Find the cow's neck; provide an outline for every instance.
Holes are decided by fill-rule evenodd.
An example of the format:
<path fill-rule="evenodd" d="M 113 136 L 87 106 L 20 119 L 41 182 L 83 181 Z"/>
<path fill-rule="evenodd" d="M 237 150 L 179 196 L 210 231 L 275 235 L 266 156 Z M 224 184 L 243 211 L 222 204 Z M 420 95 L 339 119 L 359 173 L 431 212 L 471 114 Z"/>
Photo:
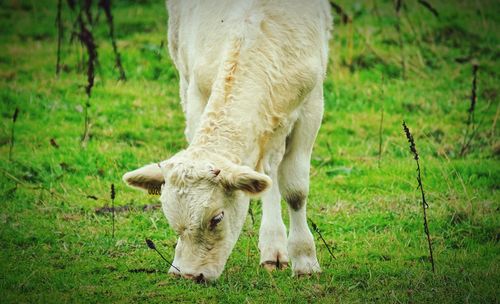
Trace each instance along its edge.
<path fill-rule="evenodd" d="M 242 40 L 236 38 L 226 54 L 226 58 L 219 70 L 217 78 L 212 89 L 212 93 L 202 116 L 201 121 L 190 146 L 193 149 L 202 149 L 222 156 L 236 163 L 247 165 L 261 171 L 261 160 L 264 154 L 264 148 L 275 127 L 279 122 L 277 118 L 269 114 L 266 103 L 269 97 L 264 84 L 259 82 L 251 66 L 246 64 L 244 57 L 240 55 Z"/>
<path fill-rule="evenodd" d="M 209 101 L 198 128 L 191 143 L 190 148 L 200 149 L 220 155 L 237 164 L 241 164 L 246 165 L 261 171 L 260 164 L 262 156 L 263 157 L 265 145 L 271 134 L 265 120 L 260 113 L 262 108 L 259 103 L 252 100 L 240 100 L 236 101 L 238 97 L 234 96 L 235 101 L 222 107 L 217 107 Z"/>

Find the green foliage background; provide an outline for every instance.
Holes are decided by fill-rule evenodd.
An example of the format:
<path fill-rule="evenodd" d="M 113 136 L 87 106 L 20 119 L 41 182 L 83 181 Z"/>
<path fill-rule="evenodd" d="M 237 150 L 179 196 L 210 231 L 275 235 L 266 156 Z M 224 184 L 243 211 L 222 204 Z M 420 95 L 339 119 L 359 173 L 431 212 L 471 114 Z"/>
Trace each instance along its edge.
<path fill-rule="evenodd" d="M 153 302 L 247 303 L 424 302 L 499 302 L 500 275 L 500 197 L 498 191 L 500 180 L 498 124 L 499 107 L 500 5 L 497 1 L 431 1 L 440 14 L 438 19 L 416 1 L 406 1 L 400 18 L 407 79 L 402 79 L 397 18 L 391 1 L 337 1 L 353 19 L 352 24 L 343 24 L 337 16 L 325 89 L 326 111 L 313 155 L 308 214 L 318 225 L 337 258 L 333 260 L 319 239 L 316 244 L 323 274 L 307 278 L 292 278 L 289 270 L 269 274 L 258 266 L 259 201 L 251 203 L 257 222 L 248 221 L 219 281 L 205 286 L 167 276 L 167 266 L 143 243 L 146 237 L 152 238 L 163 253 L 172 257 L 175 236 L 157 206 L 158 200 L 125 187 L 121 182 L 122 173 L 168 157 L 187 146 L 183 136 L 184 121 L 178 98 L 178 77 L 166 50 L 166 12 L 162 1 L 114 1 L 113 8 L 118 45 L 128 80 L 119 82 L 103 13 L 93 29 L 97 39 L 100 64 L 90 105 L 91 137 L 86 148 L 80 146 L 83 124 L 85 54 L 78 43 L 68 43 L 75 16 L 63 1 L 64 34 L 61 76 L 55 76 L 57 30 L 55 26 L 56 1 L 0 0 L 0 298 L 2 303 L 65 302 Z M 423 181 L 430 206 L 428 212 L 437 268 L 435 275 L 430 271 L 414 163 L 401 127 L 403 118 L 413 132 L 423 167 Z M 479 61 L 476 133 L 466 157 L 459 156 L 466 128 L 474 60 Z M 115 239 L 111 238 L 111 216 L 99 208 L 111 204 L 108 193 L 111 183 L 116 184 L 118 213 Z M 8 157 L 14 108 L 20 108 L 11 162 Z M 380 117 L 384 110 L 380 165 L 378 160 Z"/>

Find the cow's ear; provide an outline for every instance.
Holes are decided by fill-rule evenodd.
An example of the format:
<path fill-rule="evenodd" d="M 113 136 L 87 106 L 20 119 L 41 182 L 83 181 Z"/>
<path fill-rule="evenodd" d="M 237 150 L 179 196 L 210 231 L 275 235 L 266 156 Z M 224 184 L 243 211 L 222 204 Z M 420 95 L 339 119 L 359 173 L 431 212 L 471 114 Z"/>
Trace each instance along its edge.
<path fill-rule="evenodd" d="M 123 180 L 127 185 L 147 191 L 150 194 L 154 194 L 158 195 L 161 194 L 161 188 L 165 181 L 163 173 L 161 168 L 159 164 L 150 164 L 143 167 L 127 173 L 123 176 Z"/>
<path fill-rule="evenodd" d="M 240 190 L 250 195 L 256 195 L 261 193 L 268 189 L 272 185 L 272 181 L 267 175 L 259 173 L 245 166 L 234 166 L 226 171 L 224 170 L 220 173 L 221 177 L 221 181 L 224 187 L 228 190 L 232 191 L 236 190 Z"/>

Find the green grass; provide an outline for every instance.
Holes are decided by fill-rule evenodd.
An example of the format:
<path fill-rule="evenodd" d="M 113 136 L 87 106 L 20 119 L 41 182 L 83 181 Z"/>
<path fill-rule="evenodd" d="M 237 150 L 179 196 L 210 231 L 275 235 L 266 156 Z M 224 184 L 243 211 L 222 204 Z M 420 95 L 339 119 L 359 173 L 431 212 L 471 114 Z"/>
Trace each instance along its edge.
<path fill-rule="evenodd" d="M 0 291 L 2 303 L 65 302 L 199 302 L 203 303 L 344 302 L 417 303 L 498 302 L 500 297 L 500 194 L 500 148 L 498 114 L 500 7 L 497 1 L 432 1 L 441 15 L 437 19 L 415 1 L 406 1 L 408 20 L 403 13 L 402 28 L 408 79 L 402 81 L 395 13 L 389 0 L 378 4 L 379 18 L 370 1 L 351 2 L 337 1 L 354 19 L 353 25 L 336 23 L 325 90 L 325 114 L 313 155 L 308 211 L 337 257 L 333 261 L 320 240 L 316 242 L 323 274 L 309 278 L 292 278 L 289 270 L 269 274 L 258 266 L 258 227 L 261 210 L 258 201 L 251 204 L 257 220 L 254 225 L 249 219 L 219 281 L 205 286 L 167 276 L 167 266 L 143 241 L 151 237 L 166 256 L 172 257 L 175 238 L 160 209 L 142 210 L 144 204 L 157 204 L 157 197 L 149 197 L 125 187 L 120 180 L 123 173 L 150 162 L 165 159 L 187 145 L 183 137 L 184 121 L 179 102 L 177 75 L 166 51 L 166 13 L 162 1 L 113 1 L 118 44 L 129 81 L 117 82 L 118 72 L 113 67 L 113 53 L 102 14 L 96 29 L 100 64 L 90 106 L 91 137 L 85 149 L 79 146 L 84 124 L 83 114 L 85 75 L 79 64 L 82 52 L 78 44 L 68 44 L 72 17 L 66 9 L 63 15 L 66 31 L 63 53 L 64 72 L 57 78 L 55 74 L 56 51 L 55 2 L 3 1 L 0 10 L 0 208 Z M 405 119 L 415 138 L 423 169 L 423 181 L 430 207 L 428 217 L 435 252 L 436 274 L 430 271 L 415 169 L 401 125 Z M 466 157 L 459 157 L 469 104 L 472 59 L 479 60 L 477 118 L 479 128 Z M 118 206 L 129 205 L 130 210 L 116 214 L 116 237 L 111 239 L 111 215 L 95 212 L 109 203 L 110 184 L 116 184 Z M 16 106 L 21 110 L 16 126 L 12 161 L 8 160 L 12 115 Z M 378 166 L 379 123 L 382 107 L 384 111 L 382 158 Z M 53 138 L 60 148 L 50 145 Z"/>

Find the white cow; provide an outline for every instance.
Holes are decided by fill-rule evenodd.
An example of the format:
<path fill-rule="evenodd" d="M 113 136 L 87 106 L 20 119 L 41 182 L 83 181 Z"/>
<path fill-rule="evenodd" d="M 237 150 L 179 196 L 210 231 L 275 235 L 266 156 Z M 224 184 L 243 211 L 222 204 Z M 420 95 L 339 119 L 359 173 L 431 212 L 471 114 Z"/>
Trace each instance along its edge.
<path fill-rule="evenodd" d="M 249 197 L 261 195 L 263 213 L 259 236 L 260 262 L 266 269 L 286 268 L 290 259 L 294 275 L 309 274 L 320 271 L 313 237 L 306 222 L 306 201 L 309 189 L 310 159 L 313 145 L 323 114 L 323 84 L 328 58 L 328 43 L 332 22 L 328 1 L 324 0 L 172 0 L 167 2 L 169 17 L 169 52 L 180 74 L 180 97 L 187 121 L 185 132 L 189 145 L 187 149 L 179 152 L 170 159 L 126 173 L 123 178 L 127 184 L 159 194 L 164 212 L 171 226 L 179 236 L 173 263 L 179 270 L 171 268 L 169 272 L 198 280 L 213 280 L 219 277 L 240 233 L 248 211 Z M 281 214 L 281 195 L 289 206 L 290 226 L 288 238 Z"/>

